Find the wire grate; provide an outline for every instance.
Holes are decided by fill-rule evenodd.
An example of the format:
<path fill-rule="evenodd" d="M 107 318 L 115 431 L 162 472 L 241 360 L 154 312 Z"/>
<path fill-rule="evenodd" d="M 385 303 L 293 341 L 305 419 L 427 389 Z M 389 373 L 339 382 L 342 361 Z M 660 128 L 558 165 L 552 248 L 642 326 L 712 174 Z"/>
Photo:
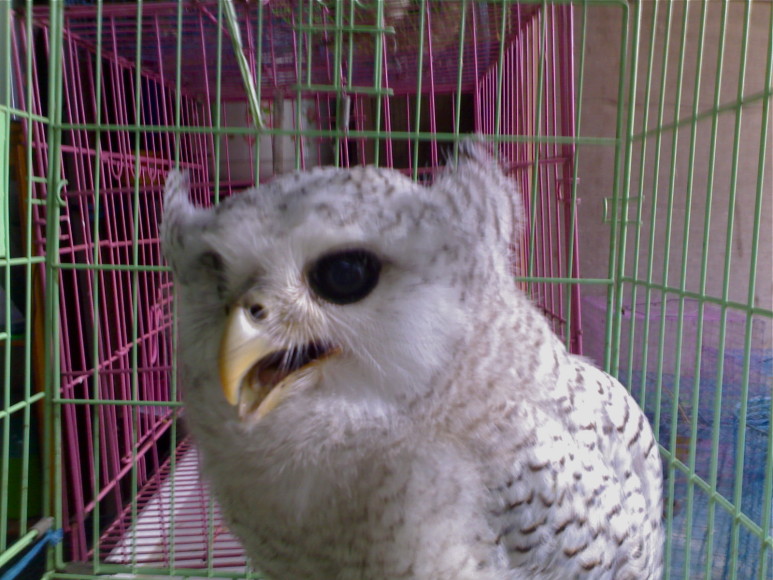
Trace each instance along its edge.
<path fill-rule="evenodd" d="M 0 573 L 38 540 L 30 526 L 51 514 L 65 531 L 64 541 L 40 567 L 52 578 L 77 580 L 102 575 L 170 577 L 254 577 L 197 474 L 197 457 L 185 430 L 176 369 L 174 288 L 160 253 L 158 235 L 162 182 L 169 168 L 189 170 L 196 204 L 207 205 L 285 172 L 328 164 L 347 166 L 370 163 L 397 168 L 418 181 L 431 182 L 465 133 L 483 134 L 520 187 L 528 219 L 522 238 L 514 241 L 516 279 L 541 307 L 571 349 L 594 358 L 620 377 L 648 412 L 662 447 L 666 477 L 667 577 L 674 578 L 772 579 L 773 447 L 770 425 L 773 347 L 772 195 L 773 3 L 756 1 L 704 0 L 666 2 L 501 0 L 265 0 L 233 3 L 265 127 L 256 127 L 225 17 L 225 0 L 21 1 L 0 3 L 0 368 L 4 384 L 0 410 Z"/>

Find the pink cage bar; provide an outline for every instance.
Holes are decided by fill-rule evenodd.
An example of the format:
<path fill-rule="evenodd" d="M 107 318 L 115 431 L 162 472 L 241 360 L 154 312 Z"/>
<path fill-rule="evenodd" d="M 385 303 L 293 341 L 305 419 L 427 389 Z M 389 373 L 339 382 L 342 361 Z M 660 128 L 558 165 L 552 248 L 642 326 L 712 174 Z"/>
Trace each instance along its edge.
<path fill-rule="evenodd" d="M 158 236 L 164 174 L 177 163 L 190 171 L 195 200 L 204 206 L 289 168 L 337 162 L 344 166 L 378 162 L 428 182 L 443 164 L 460 132 L 495 136 L 503 163 L 519 183 L 529 220 L 518 246 L 518 273 L 540 279 L 523 283 L 576 353 L 582 350 L 578 284 L 552 283 L 549 278 L 578 278 L 578 244 L 572 195 L 575 134 L 571 4 L 428 2 L 422 15 L 412 3 L 399 10 L 387 3 L 380 25 L 367 11 L 347 11 L 343 19 L 358 30 L 347 34 L 338 60 L 331 30 L 335 16 L 323 2 L 282 0 L 237 3 L 244 47 L 259 87 L 270 138 L 256 136 L 245 104 L 245 93 L 219 3 L 213 0 L 110 3 L 98 8 L 88 1 L 65 3 L 63 36 L 61 177 L 67 180 L 60 194 L 59 276 L 61 384 L 57 404 L 61 409 L 62 501 L 68 558 L 77 561 L 98 557 L 102 562 L 159 566 L 243 568 L 242 551 L 221 524 L 195 468 L 195 453 L 176 421 L 181 415 L 174 375 L 173 283 L 163 265 Z M 20 20 L 11 28 L 17 101 L 36 115 L 47 114 L 48 10 L 36 7 L 31 35 Z M 45 125 L 32 120 L 32 178 L 46 178 L 49 152 Z M 31 209 L 36 253 L 45 254 L 46 188 L 36 181 Z M 178 76 L 178 42 L 182 49 Z"/>

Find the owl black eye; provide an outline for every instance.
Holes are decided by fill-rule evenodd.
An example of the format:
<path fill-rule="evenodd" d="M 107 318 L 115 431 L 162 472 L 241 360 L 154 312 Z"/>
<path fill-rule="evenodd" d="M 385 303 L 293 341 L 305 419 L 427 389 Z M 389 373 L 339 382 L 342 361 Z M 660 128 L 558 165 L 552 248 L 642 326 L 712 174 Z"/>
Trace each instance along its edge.
<path fill-rule="evenodd" d="M 367 296 L 377 285 L 381 268 L 381 262 L 377 256 L 365 250 L 348 250 L 327 255 L 321 258 L 311 266 L 308 272 L 308 278 L 312 289 L 321 298 L 329 302 L 342 305 L 358 302 Z"/>

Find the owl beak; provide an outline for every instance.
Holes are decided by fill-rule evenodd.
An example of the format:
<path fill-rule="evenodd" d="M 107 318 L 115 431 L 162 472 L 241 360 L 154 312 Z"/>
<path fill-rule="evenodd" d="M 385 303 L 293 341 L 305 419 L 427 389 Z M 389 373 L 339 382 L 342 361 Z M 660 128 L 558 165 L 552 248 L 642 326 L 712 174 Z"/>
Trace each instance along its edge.
<path fill-rule="evenodd" d="M 340 349 L 325 342 L 313 342 L 288 348 L 277 345 L 255 322 L 246 308 L 236 305 L 229 314 L 221 340 L 218 363 L 221 385 L 227 402 L 236 408 L 241 419 L 260 420 L 277 406 L 292 388 L 304 383 L 308 385 L 315 374 L 319 362 L 340 353 Z"/>
<path fill-rule="evenodd" d="M 243 387 L 250 372 L 255 366 L 257 362 L 277 350 L 277 346 L 253 323 L 247 310 L 239 305 L 231 308 L 221 340 L 219 355 L 219 371 L 222 390 L 228 403 L 239 408 L 240 414 L 247 412 L 256 404 L 271 406 L 265 412 L 273 408 L 278 401 L 269 402 L 270 393 L 260 393 Z"/>

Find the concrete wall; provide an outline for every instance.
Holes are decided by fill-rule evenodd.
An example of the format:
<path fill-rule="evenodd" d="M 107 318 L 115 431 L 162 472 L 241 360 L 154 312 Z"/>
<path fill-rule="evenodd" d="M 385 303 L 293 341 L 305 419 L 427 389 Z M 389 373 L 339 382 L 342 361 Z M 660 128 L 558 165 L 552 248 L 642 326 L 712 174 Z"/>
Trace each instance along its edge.
<path fill-rule="evenodd" d="M 641 227 L 629 226 L 625 273 L 646 280 L 648 264 L 653 263 L 653 282 L 679 288 L 684 266 L 686 290 L 699 292 L 704 253 L 707 258 L 706 293 L 721 298 L 726 278 L 729 282 L 729 300 L 747 303 L 752 271 L 756 276 L 753 305 L 773 309 L 773 128 L 768 127 L 766 156 L 761 160 L 762 99 L 757 98 L 763 90 L 768 54 L 771 47 L 770 14 L 773 2 L 752 2 L 747 59 L 742 96 L 749 103 L 737 108 L 745 3 L 731 1 L 728 5 L 719 103 L 730 107 L 717 117 L 716 154 L 711 157 L 712 114 L 696 122 L 694 138 L 689 122 L 675 131 L 665 131 L 659 145 L 654 134 L 635 146 L 630 184 L 630 196 L 643 196 Z M 642 132 L 645 112 L 649 114 L 646 130 L 673 123 L 675 119 L 689 119 L 695 109 L 699 115 L 713 109 L 718 78 L 716 74 L 720 43 L 721 2 L 709 2 L 702 51 L 700 22 L 702 2 L 641 2 L 642 18 L 634 133 Z M 622 12 L 618 6 L 588 9 L 581 136 L 614 137 L 620 59 L 620 24 Z M 586 146 L 579 149 L 581 260 L 583 278 L 607 276 L 609 224 L 603 223 L 604 199 L 613 192 L 614 153 L 612 147 Z M 758 259 L 753 264 L 751 253 L 756 197 L 760 189 L 763 197 Z M 654 64 L 649 99 L 646 85 L 650 49 L 654 43 Z M 671 36 L 664 76 L 663 57 L 667 34 Z M 603 294 L 604 287 L 584 287 L 586 294 Z M 736 122 L 740 117 L 738 149 L 734 151 Z M 728 241 L 728 216 L 731 208 L 735 211 Z M 667 237 L 667 213 L 672 212 L 671 235 Z M 684 67 L 680 76 L 679 57 L 684 44 Z M 729 268 L 725 271 L 726 245 L 729 249 Z M 629 208 L 628 219 L 635 219 L 635 208 Z M 637 253 L 634 246 L 637 236 L 642 241 Z M 638 254 L 639 271 L 632 270 Z M 654 246 L 648 249 L 654 227 Z M 737 156 L 737 177 L 732 177 Z M 700 72 L 700 84 L 696 87 L 696 74 Z M 757 182 L 764 169 L 764 183 Z M 687 251 L 683 252 L 686 231 Z M 706 228 L 707 204 L 710 210 Z"/>
<path fill-rule="evenodd" d="M 234 182 L 255 183 L 254 168 L 258 143 L 252 135 L 222 135 L 221 140 L 221 151 L 220 164 L 221 178 Z M 296 138 L 291 135 L 262 135 L 259 139 L 260 154 L 259 167 L 259 180 L 264 181 L 274 176 L 294 170 L 296 166 Z M 269 127 L 287 130 L 292 130 L 296 122 L 295 100 L 282 99 L 275 101 L 264 101 L 261 106 L 264 118 Z M 241 127 L 250 126 L 252 122 L 248 112 L 248 105 L 243 102 L 230 102 L 223 105 L 223 122 L 225 126 Z M 321 155 L 323 164 L 332 162 L 330 154 L 317 139 L 304 139 L 303 152 L 307 167 L 317 166 Z M 316 129 L 315 109 L 313 101 L 301 101 L 301 119 L 302 129 Z"/>

